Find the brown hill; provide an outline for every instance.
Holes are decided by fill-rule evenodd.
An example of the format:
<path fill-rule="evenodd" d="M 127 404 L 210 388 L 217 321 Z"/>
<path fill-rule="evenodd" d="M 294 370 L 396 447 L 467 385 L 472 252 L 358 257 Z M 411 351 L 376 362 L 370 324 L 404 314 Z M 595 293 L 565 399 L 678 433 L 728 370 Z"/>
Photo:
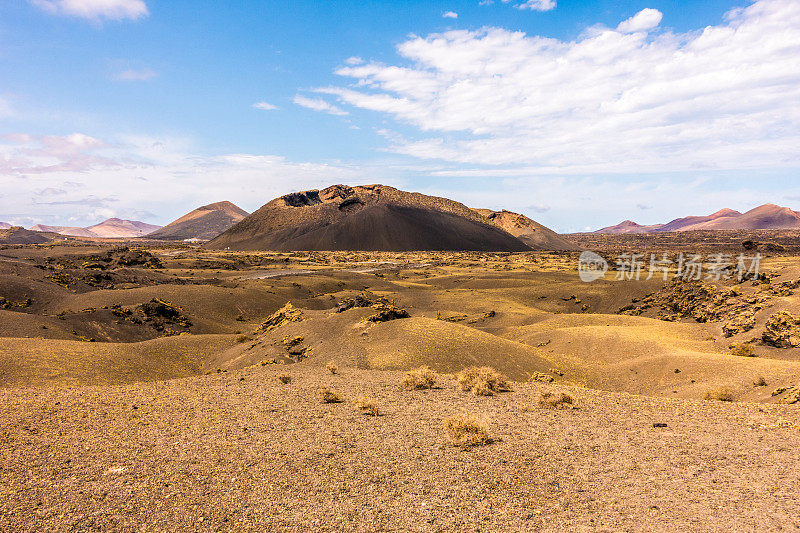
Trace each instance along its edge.
<path fill-rule="evenodd" d="M 57 238 L 58 234 L 33 231 L 18 226 L 5 229 L 0 229 L 0 244 L 42 244 L 51 242 Z"/>
<path fill-rule="evenodd" d="M 547 227 L 523 215 L 504 210 L 500 211 L 494 211 L 487 209 L 473 209 L 478 213 L 485 217 L 491 222 L 519 239 L 532 248 L 539 250 L 553 250 L 560 251 L 577 250 L 578 247 Z"/>
<path fill-rule="evenodd" d="M 356 186 L 335 185 L 325 189 L 292 193 L 273 200 L 210 242 L 207 247 L 214 249 L 255 250 L 363 250 L 378 251 L 443 250 L 522 251 L 531 249 L 525 243 L 489 222 L 482 216 L 462 204 L 448 199 L 407 192 L 383 185 Z"/>
<path fill-rule="evenodd" d="M 595 231 L 595 233 L 604 234 L 624 234 L 643 233 L 647 233 L 659 230 L 663 225 L 640 225 L 630 220 L 625 220 L 619 224 L 603 228 L 599 230 Z"/>
<path fill-rule="evenodd" d="M 148 235 L 151 239 L 172 240 L 199 239 L 208 240 L 212 239 L 228 229 L 233 225 L 248 216 L 247 212 L 228 201 L 222 201 L 197 208 L 160 229 Z"/>

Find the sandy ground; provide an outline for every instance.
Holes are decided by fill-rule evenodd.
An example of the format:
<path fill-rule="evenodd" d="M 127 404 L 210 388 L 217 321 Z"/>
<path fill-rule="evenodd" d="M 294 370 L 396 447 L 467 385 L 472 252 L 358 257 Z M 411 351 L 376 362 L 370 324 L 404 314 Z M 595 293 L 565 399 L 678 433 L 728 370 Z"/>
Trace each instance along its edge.
<path fill-rule="evenodd" d="M 399 387 L 402 373 L 342 368 L 337 376 L 306 364 L 291 367 L 292 383 L 283 386 L 276 378 L 286 367 L 271 366 L 194 378 L 104 388 L 10 389 L 0 392 L 0 438 L 1 442 L 0 529 L 7 531 L 306 531 L 310 530 L 515 531 L 525 530 L 694 531 L 793 530 L 800 528 L 800 457 L 796 452 L 798 413 L 790 406 L 668 400 L 532 384 L 514 384 L 514 392 L 483 398 L 458 390 L 451 376 L 442 377 L 439 389 L 410 392 Z M 486 419 L 493 444 L 469 449 L 452 446 L 443 431 L 443 419 L 463 411 Z M 519 403 L 535 404 L 539 391 L 565 390 L 575 398 L 575 409 L 522 411 Z M 382 413 L 377 418 L 360 414 L 353 400 L 363 393 L 375 398 Z M 335 387 L 344 402 L 321 404 L 316 395 L 319 385 Z"/>
<path fill-rule="evenodd" d="M 800 419 L 797 405 L 778 404 L 800 396 L 800 348 L 780 348 L 759 342 L 769 317 L 780 310 L 800 314 L 800 296 L 779 284 L 800 281 L 796 258 L 776 255 L 765 262 L 773 282 L 716 286 L 703 296 L 702 323 L 694 310 L 673 318 L 669 293 L 635 316 L 617 314 L 625 306 L 644 303 L 663 283 L 580 282 L 574 272 L 576 254 L 234 254 L 152 249 L 153 256 L 134 250 L 31 247 L 0 249 L 0 429 L 0 531 L 735 531 L 800 529 L 800 455 L 796 454 Z M 513 391 L 482 398 L 458 389 L 452 373 L 470 365 L 490 364 L 513 379 Z M 483 418 L 493 442 L 466 450 L 450 443 L 442 424 L 456 413 Z M 408 392 L 399 385 L 405 370 L 425 363 L 440 371 L 438 389 Z M 723 327 L 733 315 L 710 316 L 716 305 L 741 313 L 753 312 L 753 328 L 724 338 Z M 539 409 L 540 393 L 559 390 L 573 396 L 575 409 Z M 299 318 L 271 329 L 263 324 L 287 302 L 293 302 Z M 411 317 L 375 323 L 369 317 L 386 307 L 407 310 Z M 729 387 L 735 402 L 703 401 L 704 394 L 721 386 Z M 364 416 L 356 405 L 360 395 L 374 398 L 381 416 Z M 316 396 L 321 385 L 336 388 L 343 402 L 324 405 Z M 749 342 L 757 357 L 733 357 L 727 346 Z M 367 305 L 337 312 L 337 307 L 358 295 L 370 299 Z M 151 318 L 145 311 L 158 298 L 166 306 Z M 324 367 L 331 358 L 341 367 L 335 376 Z M 286 371 L 294 378 L 287 386 L 277 379 Z M 251 280 L 264 272 L 284 274 Z"/>

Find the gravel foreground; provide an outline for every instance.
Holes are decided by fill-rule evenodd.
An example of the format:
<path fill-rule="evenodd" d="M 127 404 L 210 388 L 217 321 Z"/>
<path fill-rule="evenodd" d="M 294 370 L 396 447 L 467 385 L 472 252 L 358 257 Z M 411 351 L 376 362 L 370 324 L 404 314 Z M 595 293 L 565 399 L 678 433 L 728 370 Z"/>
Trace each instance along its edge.
<path fill-rule="evenodd" d="M 482 398 L 459 390 L 452 376 L 440 376 L 439 389 L 406 392 L 400 385 L 403 373 L 342 368 L 333 376 L 323 368 L 302 365 L 252 367 L 243 371 L 115 387 L 8 389 L 0 391 L 0 526 L 1 531 L 648 531 L 800 530 L 800 461 L 796 407 L 660 399 L 548 385 L 513 383 L 515 391 Z M 451 445 L 443 428 L 444 419 L 462 412 L 486 419 L 492 444 L 466 449 Z M 567 391 L 575 400 L 575 409 L 541 409 L 536 406 L 541 391 Z M 355 402 L 360 394 L 374 398 L 382 414 L 376 417 L 362 415 Z M 344 401 L 323 405 L 317 396 L 319 386 L 333 387 Z M 287 370 L 294 379 L 285 386 L 277 378 Z"/>

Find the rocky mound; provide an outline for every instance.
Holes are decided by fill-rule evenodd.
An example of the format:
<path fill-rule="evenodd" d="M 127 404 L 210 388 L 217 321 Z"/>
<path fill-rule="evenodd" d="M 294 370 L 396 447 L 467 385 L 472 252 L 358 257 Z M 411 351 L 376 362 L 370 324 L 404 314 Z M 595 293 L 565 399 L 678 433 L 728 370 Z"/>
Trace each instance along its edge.
<path fill-rule="evenodd" d="M 341 250 L 396 251 L 427 250 L 524 251 L 531 249 L 525 243 L 489 222 L 486 218 L 460 203 L 447 199 L 402 191 L 383 185 L 356 186 L 335 185 L 324 189 L 293 193 L 273 200 L 211 241 L 207 246 L 213 249 L 252 250 Z"/>
<path fill-rule="evenodd" d="M 550 229 L 524 215 L 504 210 L 498 212 L 487 209 L 475 209 L 475 211 L 488 219 L 492 223 L 511 234 L 532 248 L 538 250 L 565 251 L 578 250 L 577 246 Z"/>
<path fill-rule="evenodd" d="M 197 208 L 160 229 L 148 235 L 148 238 L 163 240 L 180 240 L 193 239 L 210 240 L 217 236 L 248 216 L 247 212 L 228 201 L 222 201 Z"/>

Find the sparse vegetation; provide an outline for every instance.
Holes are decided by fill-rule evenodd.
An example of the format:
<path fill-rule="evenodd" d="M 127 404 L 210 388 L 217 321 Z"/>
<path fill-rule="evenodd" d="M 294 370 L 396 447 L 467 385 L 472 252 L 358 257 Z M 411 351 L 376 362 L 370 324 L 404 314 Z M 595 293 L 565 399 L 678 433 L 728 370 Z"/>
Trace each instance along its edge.
<path fill-rule="evenodd" d="M 329 387 L 320 387 L 318 393 L 319 399 L 324 403 L 338 403 L 342 401 L 337 392 Z"/>
<path fill-rule="evenodd" d="M 491 396 L 497 392 L 507 391 L 511 390 L 506 378 L 491 367 L 471 367 L 463 370 L 456 375 L 459 386 L 463 391 L 471 391 L 475 394 L 481 396 Z"/>
<path fill-rule="evenodd" d="M 757 376 L 754 380 L 753 382 L 754 386 L 765 386 L 768 384 L 764 377 L 762 376 Z"/>
<path fill-rule="evenodd" d="M 482 421 L 471 415 L 456 415 L 446 420 L 444 426 L 448 436 L 454 445 L 464 447 L 469 447 L 487 444 L 491 442 L 486 424 Z"/>
<path fill-rule="evenodd" d="M 540 408 L 554 409 L 559 408 L 568 408 L 574 406 L 574 401 L 571 396 L 563 392 L 543 392 L 539 395 L 538 404 Z"/>
<path fill-rule="evenodd" d="M 732 344 L 729 348 L 731 355 L 742 357 L 756 357 L 755 351 L 752 345 L 745 343 L 739 344 Z"/>
<path fill-rule="evenodd" d="M 283 373 L 278 376 L 278 379 L 284 384 L 289 384 L 292 380 L 292 379 L 291 375 L 287 373 Z"/>
<path fill-rule="evenodd" d="M 379 416 L 379 411 L 376 400 L 362 395 L 357 398 L 356 403 L 358 407 L 362 412 L 363 414 L 373 416 Z"/>
<path fill-rule="evenodd" d="M 714 400 L 728 402 L 734 402 L 734 396 L 731 390 L 726 387 L 719 387 L 719 388 L 712 390 L 707 391 L 704 396 L 704 400 Z"/>
<path fill-rule="evenodd" d="M 420 390 L 433 388 L 437 381 L 438 377 L 436 373 L 427 366 L 423 366 L 416 369 L 408 371 L 405 375 L 402 382 L 403 387 L 408 390 Z"/>
<path fill-rule="evenodd" d="M 238 335 L 236 340 L 238 344 L 239 343 L 243 343 L 246 342 L 250 340 L 250 337 L 246 335 Z"/>
<path fill-rule="evenodd" d="M 326 367 L 328 371 L 332 374 L 337 374 L 338 370 L 338 365 L 337 367 L 336 363 L 332 360 L 327 363 Z"/>

